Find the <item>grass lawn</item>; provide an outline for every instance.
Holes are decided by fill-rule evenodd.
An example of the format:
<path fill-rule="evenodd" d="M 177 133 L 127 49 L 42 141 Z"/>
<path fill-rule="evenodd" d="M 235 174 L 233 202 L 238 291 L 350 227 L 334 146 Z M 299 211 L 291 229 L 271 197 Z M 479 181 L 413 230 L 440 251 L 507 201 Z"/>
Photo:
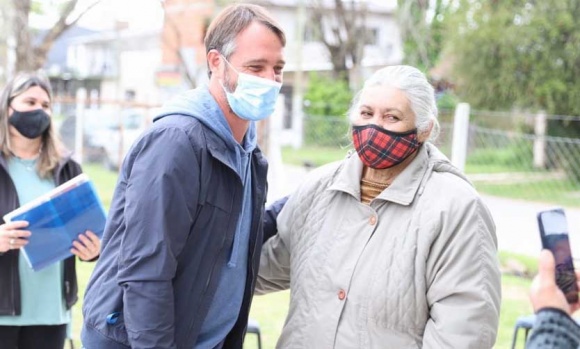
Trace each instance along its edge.
<path fill-rule="evenodd" d="M 518 183 L 497 183 L 481 182 L 473 181 L 478 192 L 500 197 L 533 201 L 549 203 L 570 207 L 580 207 L 580 191 L 578 185 L 568 180 L 543 180 L 539 181 L 525 181 Z"/>
<path fill-rule="evenodd" d="M 502 278 L 502 303 L 500 317 L 500 326 L 495 349 L 507 349 L 511 348 L 513 329 L 516 320 L 519 316 L 532 314 L 532 310 L 528 296 L 531 280 L 513 276 L 505 275 Z M 261 327 L 264 349 L 271 349 L 275 348 L 276 340 L 280 334 L 288 307 L 289 296 L 289 292 L 286 291 L 262 296 L 255 296 L 250 316 L 259 322 Z M 254 336 L 248 336 L 245 344 L 244 349 L 257 348 Z M 518 343 L 523 347 L 523 336 L 520 336 Z"/>
<path fill-rule="evenodd" d="M 532 310 L 528 298 L 528 292 L 530 285 L 530 280 L 526 278 L 504 275 L 502 281 L 502 291 L 503 295 L 500 319 L 500 328 L 496 348 L 501 349 L 510 347 L 513 325 L 518 316 L 531 314 Z M 289 292 L 285 291 L 263 296 L 255 296 L 253 303 L 250 316 L 260 324 L 264 349 L 273 349 L 283 326 L 288 307 Z M 117 177 L 116 172 L 110 172 L 96 165 L 84 165 L 84 169 L 94 182 L 101 198 L 108 210 Z M 79 262 L 77 268 L 79 282 L 80 300 L 73 308 L 73 338 L 75 339 L 76 347 L 80 347 L 80 332 L 82 321 L 82 301 L 87 282 L 95 264 Z M 511 259 L 517 259 L 532 275 L 536 270 L 536 262 L 533 258 L 517 256 L 502 252 L 499 257 L 502 264 Z M 257 349 L 256 336 L 248 335 L 244 349 Z M 343 150 L 338 159 L 345 154 L 347 150 Z"/>
<path fill-rule="evenodd" d="M 297 165 L 298 166 L 304 166 L 306 162 L 315 166 L 319 166 L 330 162 L 343 159 L 351 148 L 329 147 L 304 147 L 299 149 L 295 149 L 291 147 L 282 147 L 282 157 L 285 164 Z"/>
<path fill-rule="evenodd" d="M 513 331 L 513 326 L 518 316 L 532 314 L 532 309 L 529 302 L 528 296 L 531 280 L 519 277 L 504 275 L 502 279 L 502 302 L 500 318 L 500 327 L 495 348 L 500 349 L 510 349 Z M 250 316 L 260 324 L 263 345 L 263 349 L 273 349 L 283 326 L 288 307 L 289 297 L 289 292 L 285 291 L 262 296 L 255 296 L 253 303 Z M 73 331 L 76 347 L 80 347 L 80 332 L 82 321 L 81 307 L 82 301 L 82 296 L 80 301 L 73 307 Z M 93 267 L 92 263 L 78 263 L 79 289 L 82 295 Z M 248 335 L 243 349 L 250 349 L 257 348 L 257 340 L 255 335 Z M 522 344 L 522 337 L 518 342 Z"/>
<path fill-rule="evenodd" d="M 89 165 L 83 165 L 83 169 L 93 181 L 105 208 L 108 211 L 116 182 L 118 173 L 107 170 L 99 165 L 87 164 Z M 84 297 L 84 292 L 91 273 L 94 267 L 94 263 L 83 262 L 77 261 L 77 271 L 79 287 L 79 300 L 73 308 L 72 314 L 73 324 L 73 338 L 75 341 L 75 347 L 80 349 L 80 333 L 82 325 L 82 301 Z"/>

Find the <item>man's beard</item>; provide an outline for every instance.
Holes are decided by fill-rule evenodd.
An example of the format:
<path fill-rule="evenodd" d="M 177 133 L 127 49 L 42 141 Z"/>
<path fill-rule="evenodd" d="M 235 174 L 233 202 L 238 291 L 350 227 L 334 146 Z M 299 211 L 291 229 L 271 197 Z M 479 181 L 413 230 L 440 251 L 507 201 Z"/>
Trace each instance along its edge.
<path fill-rule="evenodd" d="M 224 83 L 223 81 L 224 86 L 228 92 L 233 93 L 235 92 L 236 85 L 235 83 L 231 81 L 229 72 L 227 67 L 225 67 L 224 76 Z"/>

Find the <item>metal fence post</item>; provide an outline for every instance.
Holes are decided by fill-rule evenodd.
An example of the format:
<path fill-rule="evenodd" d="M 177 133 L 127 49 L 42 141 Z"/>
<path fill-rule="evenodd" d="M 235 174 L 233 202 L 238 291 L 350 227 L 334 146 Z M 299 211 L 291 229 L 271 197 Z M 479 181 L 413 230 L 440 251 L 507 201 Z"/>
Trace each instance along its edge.
<path fill-rule="evenodd" d="M 454 117 L 454 122 L 452 146 L 452 162 L 459 170 L 463 172 L 465 168 L 466 157 L 467 151 L 467 147 L 469 124 L 470 105 L 467 103 L 459 103 L 456 107 Z"/>
<path fill-rule="evenodd" d="M 547 122 L 546 113 L 542 111 L 535 115 L 535 121 L 534 130 L 535 136 L 533 146 L 533 163 L 535 168 L 541 169 L 545 168 L 546 162 L 546 138 L 545 138 L 547 126 Z"/>
<path fill-rule="evenodd" d="M 74 159 L 81 165 L 83 161 L 83 157 L 84 127 L 84 111 L 86 103 L 87 95 L 87 91 L 83 88 L 79 88 L 76 92 L 76 100 L 75 123 L 75 146 Z"/>
<path fill-rule="evenodd" d="M 305 4 L 305 0 L 298 0 L 296 10 L 296 19 L 297 21 L 295 30 L 296 34 L 295 50 L 296 68 L 294 74 L 292 107 L 293 115 L 291 116 L 292 120 L 292 132 L 293 130 L 292 145 L 295 150 L 303 146 L 304 136 L 304 109 L 303 111 L 304 105 L 303 101 L 304 97 L 304 77 L 303 66 L 304 38 L 304 28 L 306 19 Z"/>
<path fill-rule="evenodd" d="M 282 158 L 280 138 L 283 126 L 283 122 L 285 109 L 285 95 L 279 95 L 274 113 L 270 116 L 267 133 L 267 153 L 269 165 L 268 174 L 268 178 L 269 188 L 267 201 L 271 202 L 283 196 L 286 179 Z"/>

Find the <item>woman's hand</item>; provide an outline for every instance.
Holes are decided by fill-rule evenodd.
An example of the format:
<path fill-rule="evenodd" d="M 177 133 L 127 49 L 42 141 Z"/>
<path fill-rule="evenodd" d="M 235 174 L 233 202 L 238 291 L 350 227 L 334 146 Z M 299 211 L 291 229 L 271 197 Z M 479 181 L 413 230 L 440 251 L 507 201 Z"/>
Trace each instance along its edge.
<path fill-rule="evenodd" d="M 30 231 L 21 230 L 29 225 L 27 221 L 15 221 L 13 222 L 7 223 L 0 225 L 0 253 L 6 252 L 10 250 L 19 249 L 26 245 L 28 242 L 27 238 L 31 235 Z"/>
<path fill-rule="evenodd" d="M 92 232 L 87 230 L 84 234 L 80 234 L 77 240 L 73 241 L 73 247 L 70 252 L 72 253 L 84 261 L 88 261 L 93 259 L 100 254 L 100 240 L 98 236 Z"/>

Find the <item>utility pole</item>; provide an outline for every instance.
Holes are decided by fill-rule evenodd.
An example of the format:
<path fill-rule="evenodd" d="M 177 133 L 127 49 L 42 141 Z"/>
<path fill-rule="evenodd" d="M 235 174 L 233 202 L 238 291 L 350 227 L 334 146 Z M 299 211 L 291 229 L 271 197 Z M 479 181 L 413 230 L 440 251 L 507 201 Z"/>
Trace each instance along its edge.
<path fill-rule="evenodd" d="M 120 170 L 124 154 L 124 127 L 125 121 L 124 119 L 125 115 L 124 111 L 127 103 L 122 88 L 122 68 L 121 45 L 123 39 L 121 33 L 122 30 L 126 29 L 125 23 L 120 22 L 116 19 L 115 24 L 115 37 L 114 50 L 116 65 L 116 98 L 118 105 L 119 116 L 118 123 L 119 137 L 118 142 L 117 161 L 114 165 Z"/>
<path fill-rule="evenodd" d="M 305 15 L 304 0 L 297 0 L 297 12 L 296 43 L 296 48 L 295 52 L 296 56 L 296 68 L 294 73 L 293 90 L 293 95 L 292 108 L 293 112 L 292 119 L 292 127 L 297 138 L 293 143 L 294 148 L 301 148 L 303 141 L 303 120 L 304 122 L 303 105 L 304 88 L 303 77 L 303 47 L 304 35 Z"/>
<path fill-rule="evenodd" d="M 7 80 L 11 74 L 11 69 L 9 60 L 11 59 L 10 54 L 10 50 L 13 49 L 9 47 L 9 39 L 11 31 L 9 23 L 11 23 L 11 19 L 10 16 L 13 15 L 11 9 L 10 9 L 6 0 L 0 0 L 0 84 L 4 84 Z"/>

